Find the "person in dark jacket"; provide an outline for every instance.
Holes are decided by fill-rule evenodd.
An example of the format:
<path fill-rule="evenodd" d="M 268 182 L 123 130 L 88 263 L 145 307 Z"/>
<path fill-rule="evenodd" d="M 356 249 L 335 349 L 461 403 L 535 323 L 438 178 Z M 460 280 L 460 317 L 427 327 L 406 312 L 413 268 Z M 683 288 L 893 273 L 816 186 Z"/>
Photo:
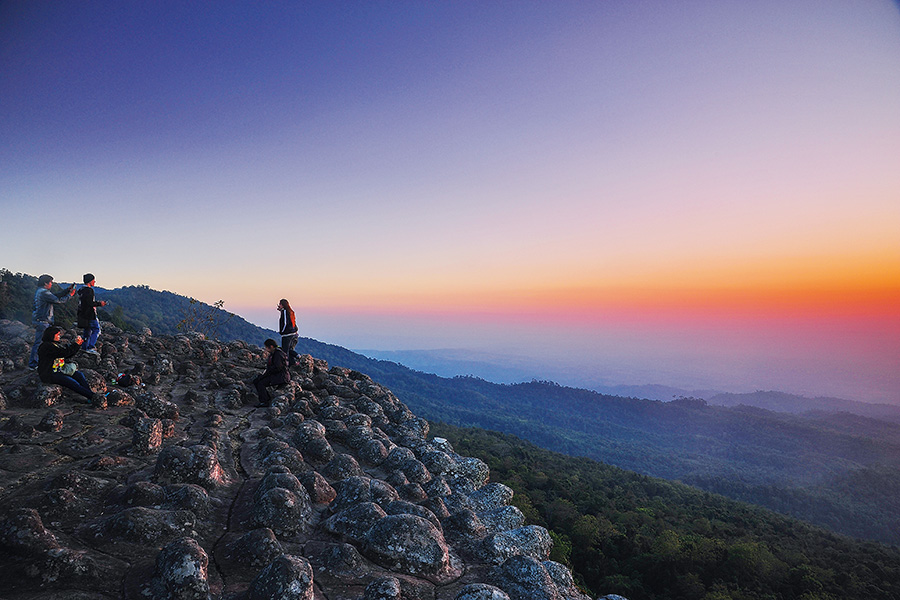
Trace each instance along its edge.
<path fill-rule="evenodd" d="M 85 341 L 84 345 L 82 349 L 86 352 L 93 354 L 98 354 L 95 348 L 96 343 L 100 333 L 100 325 L 96 310 L 97 307 L 102 307 L 106 305 L 106 301 L 96 301 L 94 293 L 95 278 L 93 274 L 88 273 L 84 275 L 83 280 L 85 285 L 78 293 L 80 300 L 79 306 L 77 312 L 77 326 L 83 329 L 83 337 Z"/>
<path fill-rule="evenodd" d="M 290 381 L 290 373 L 288 369 L 288 359 L 286 353 L 280 348 L 275 340 L 271 339 L 267 339 L 264 343 L 264 348 L 268 353 L 267 365 L 265 371 L 260 375 L 253 379 L 253 383 L 257 391 L 259 398 L 259 402 L 258 407 L 269 406 L 271 398 L 266 388 L 270 386 L 274 386 L 286 384 Z"/>
<path fill-rule="evenodd" d="M 281 348 L 288 357 L 288 362 L 289 366 L 294 366 L 297 362 L 299 355 L 294 349 L 297 344 L 299 335 L 295 314 L 290 305 L 287 299 L 281 299 L 277 308 L 280 312 L 279 327 L 279 332 L 282 337 Z"/>
<path fill-rule="evenodd" d="M 76 370 L 71 376 L 58 371 L 66 361 L 78 352 L 83 341 L 79 335 L 74 342 L 67 344 L 60 343 L 62 328 L 55 326 L 50 326 L 44 331 L 38 353 L 38 374 L 41 381 L 45 383 L 60 385 L 76 392 L 92 403 L 95 399 L 95 395 L 82 373 Z"/>
<path fill-rule="evenodd" d="M 54 323 L 54 306 L 68 301 L 75 293 L 75 283 L 68 289 L 55 293 L 50 291 L 53 284 L 53 277 L 44 273 L 38 279 L 38 287 L 35 294 L 32 318 L 32 323 L 35 328 L 35 336 L 28 366 L 32 370 L 38 367 L 38 349 L 42 342 L 44 331 Z"/>

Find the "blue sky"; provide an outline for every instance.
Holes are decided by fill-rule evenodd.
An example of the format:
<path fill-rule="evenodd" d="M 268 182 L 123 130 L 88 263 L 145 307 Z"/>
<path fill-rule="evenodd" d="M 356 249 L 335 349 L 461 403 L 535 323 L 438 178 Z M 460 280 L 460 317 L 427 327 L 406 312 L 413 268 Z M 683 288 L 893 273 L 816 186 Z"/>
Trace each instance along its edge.
<path fill-rule="evenodd" d="M 673 364 L 656 374 L 710 386 L 849 394 L 865 388 L 865 398 L 900 402 L 898 354 L 900 273 L 900 10 L 895 2 L 773 1 L 753 2 L 4 2 L 0 7 L 0 202 L 3 220 L 2 267 L 71 281 L 91 270 L 102 287 L 144 284 L 215 302 L 270 327 L 278 298 L 292 299 L 307 335 L 346 346 L 389 349 L 451 347 L 519 353 L 555 362 L 586 360 L 600 374 L 621 363 L 615 383 L 653 383 L 653 364 Z M 800 361 L 794 370 L 772 368 L 788 359 Z"/>

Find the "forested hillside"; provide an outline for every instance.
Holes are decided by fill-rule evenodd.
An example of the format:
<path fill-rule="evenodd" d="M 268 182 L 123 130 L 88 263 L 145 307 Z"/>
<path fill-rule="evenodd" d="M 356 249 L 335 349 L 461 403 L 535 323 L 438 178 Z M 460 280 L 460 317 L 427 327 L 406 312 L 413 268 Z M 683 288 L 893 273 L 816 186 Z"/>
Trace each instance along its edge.
<path fill-rule="evenodd" d="M 853 540 L 762 509 L 683 485 L 640 475 L 591 460 L 547 451 L 510 435 L 433 423 L 431 432 L 449 439 L 457 451 L 483 459 L 490 467 L 492 480 L 508 485 L 516 492 L 513 501 L 532 522 L 550 528 L 555 541 L 553 559 L 570 564 L 589 590 L 618 593 L 631 599 L 750 600 L 777 598 L 784 600 L 900 598 L 900 549 Z"/>
<path fill-rule="evenodd" d="M 664 402 L 604 395 L 545 382 L 501 385 L 470 377 L 445 378 L 414 371 L 392 362 L 369 359 L 344 348 L 301 337 L 297 350 L 366 373 L 393 390 L 417 414 L 429 420 L 511 433 L 549 449 L 575 456 L 583 456 L 644 474 L 680 481 L 739 500 L 761 505 L 849 535 L 900 545 L 900 424 L 842 413 L 791 415 L 742 406 L 731 408 L 709 405 L 695 398 Z M 98 292 L 98 298 L 112 299 L 107 318 L 128 330 L 147 326 L 159 333 L 178 333 L 178 325 L 195 316 L 194 324 L 217 327 L 212 333 L 223 340 L 241 339 L 257 344 L 275 334 L 217 308 L 194 304 L 188 298 L 139 286 Z M 31 305 L 37 278 L 4 272 L 0 293 L 0 318 L 16 318 L 30 323 Z M 74 300 L 58 312 L 58 322 L 71 323 L 74 318 Z"/>

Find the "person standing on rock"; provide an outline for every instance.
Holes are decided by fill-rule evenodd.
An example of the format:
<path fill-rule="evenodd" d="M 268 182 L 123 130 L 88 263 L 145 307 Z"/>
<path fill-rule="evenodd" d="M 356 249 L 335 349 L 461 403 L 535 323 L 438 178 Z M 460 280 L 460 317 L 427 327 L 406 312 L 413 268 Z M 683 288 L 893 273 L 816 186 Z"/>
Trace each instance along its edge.
<path fill-rule="evenodd" d="M 28 368 L 34 371 L 38 366 L 38 351 L 43 339 L 43 333 L 54 323 L 54 305 L 67 302 L 75 293 L 75 284 L 66 290 L 55 293 L 50 291 L 53 284 L 53 277 L 44 273 L 38 279 L 38 287 L 35 294 L 32 318 L 32 323 L 36 330 L 34 341 L 29 361 Z"/>
<path fill-rule="evenodd" d="M 264 341 L 264 349 L 268 354 L 266 370 L 260 375 L 254 378 L 253 383 L 257 391 L 259 398 L 259 407 L 264 407 L 269 406 L 271 398 L 266 388 L 270 386 L 274 386 L 286 384 L 290 381 L 290 373 L 288 369 L 288 360 L 287 355 L 278 345 L 276 341 L 270 338 Z"/>
<path fill-rule="evenodd" d="M 87 353 L 98 355 L 95 346 L 100 333 L 100 325 L 96 310 L 97 307 L 102 307 L 106 305 L 106 301 L 96 301 L 94 294 L 95 276 L 89 273 L 84 275 L 83 280 L 85 285 L 82 289 L 78 291 L 80 301 L 77 313 L 77 326 L 83 329 L 83 337 L 85 341 L 83 349 Z"/>
<path fill-rule="evenodd" d="M 62 329 L 57 326 L 50 326 L 43 332 L 41 345 L 38 350 L 39 359 L 38 368 L 38 374 L 41 381 L 45 383 L 59 385 L 70 389 L 87 398 L 88 402 L 93 403 L 95 396 L 84 376 L 80 371 L 74 370 L 69 376 L 62 371 L 65 364 L 65 360 L 73 356 L 78 352 L 83 341 L 79 335 L 71 344 L 60 344 Z"/>
<path fill-rule="evenodd" d="M 294 366 L 299 356 L 294 349 L 297 344 L 299 336 L 295 315 L 287 299 L 281 299 L 277 308 L 280 312 L 279 327 L 279 332 L 282 337 L 281 348 L 288 358 L 288 366 Z"/>

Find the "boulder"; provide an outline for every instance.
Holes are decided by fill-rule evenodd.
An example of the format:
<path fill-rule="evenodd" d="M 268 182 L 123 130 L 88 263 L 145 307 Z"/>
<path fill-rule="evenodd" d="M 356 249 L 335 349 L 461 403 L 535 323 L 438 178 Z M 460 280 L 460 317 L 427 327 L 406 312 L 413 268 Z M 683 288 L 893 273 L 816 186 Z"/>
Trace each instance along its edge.
<path fill-rule="evenodd" d="M 366 536 L 363 554 L 381 566 L 405 574 L 417 576 L 433 576 L 448 570 L 450 565 L 449 550 L 441 532 L 428 520 L 414 515 L 403 514 L 386 516 L 373 525 Z"/>
<path fill-rule="evenodd" d="M 247 593 L 248 600 L 314 600 L 313 570 L 309 563 L 304 557 L 282 554 L 264 568 L 252 582 Z"/>
<path fill-rule="evenodd" d="M 544 565 L 533 557 L 517 555 L 507 559 L 494 571 L 493 575 L 496 585 L 508 594 L 510 600 L 561 600 L 556 585 Z"/>
<path fill-rule="evenodd" d="M 552 539 L 545 528 L 532 525 L 492 534 L 486 537 L 481 544 L 481 556 L 493 564 L 499 564 L 514 556 L 526 556 L 540 561 L 547 560 L 552 546 Z"/>
<path fill-rule="evenodd" d="M 185 537 L 173 541 L 164 547 L 157 555 L 155 573 L 150 585 L 151 598 L 162 600 L 205 600 L 209 598 L 208 567 L 208 556 L 196 540 Z"/>

